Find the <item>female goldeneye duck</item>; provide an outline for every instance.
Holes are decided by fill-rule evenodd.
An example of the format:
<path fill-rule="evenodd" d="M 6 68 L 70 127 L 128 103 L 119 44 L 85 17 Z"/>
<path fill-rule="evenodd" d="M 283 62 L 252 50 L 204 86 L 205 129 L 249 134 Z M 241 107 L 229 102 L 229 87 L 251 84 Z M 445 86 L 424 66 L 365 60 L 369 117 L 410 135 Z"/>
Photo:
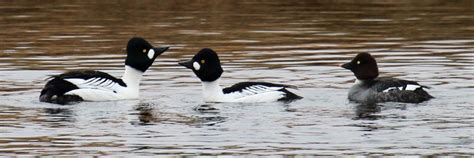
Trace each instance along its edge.
<path fill-rule="evenodd" d="M 244 82 L 238 83 L 230 87 L 222 89 L 218 83 L 223 72 L 218 55 L 212 49 L 204 48 L 197 53 L 191 60 L 178 63 L 181 65 L 192 70 L 201 81 L 203 88 L 203 96 L 205 102 L 265 102 L 282 101 L 287 102 L 303 98 L 287 90 L 287 88 L 297 88 L 293 86 L 263 82 Z"/>
<path fill-rule="evenodd" d="M 82 101 L 105 101 L 127 99 L 135 99 L 139 97 L 139 86 L 143 73 L 151 66 L 155 59 L 170 47 L 154 47 L 142 38 L 134 37 L 129 40 L 126 48 L 127 54 L 125 61 L 125 70 L 121 79 L 116 78 L 104 72 L 89 70 L 70 71 L 59 75 L 54 75 L 46 84 L 41 93 L 39 98 L 41 102 L 46 102 L 60 104 L 67 104 Z"/>
<path fill-rule="evenodd" d="M 434 98 L 422 88 L 429 88 L 429 87 L 421 85 L 414 81 L 403 80 L 394 78 L 384 77 L 378 77 L 379 73 L 376 61 L 369 53 L 359 53 L 356 57 L 349 62 L 340 66 L 344 68 L 351 70 L 354 74 L 357 79 L 355 84 L 350 88 L 348 96 L 349 100 L 364 103 L 393 102 L 418 103 Z"/>

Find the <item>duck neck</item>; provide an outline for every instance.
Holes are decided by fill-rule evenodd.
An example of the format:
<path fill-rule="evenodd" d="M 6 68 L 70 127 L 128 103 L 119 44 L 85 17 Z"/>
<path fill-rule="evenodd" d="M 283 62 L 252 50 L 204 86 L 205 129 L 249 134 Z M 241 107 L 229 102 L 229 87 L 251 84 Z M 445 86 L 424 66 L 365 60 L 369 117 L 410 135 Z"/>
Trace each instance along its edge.
<path fill-rule="evenodd" d="M 125 71 L 122 77 L 123 82 L 127 85 L 127 89 L 134 91 L 138 95 L 139 86 L 141 79 L 143 75 L 143 72 L 134 68 L 131 67 L 127 65 L 125 67 Z"/>
<path fill-rule="evenodd" d="M 362 80 L 364 79 L 357 79 L 356 77 L 355 84 L 355 85 L 360 86 L 368 86 L 372 85 L 373 82 L 374 84 L 374 79 L 368 79 Z"/>
<path fill-rule="evenodd" d="M 364 81 L 366 80 L 361 80 L 356 78 L 355 83 L 355 85 L 360 85 L 366 82 Z"/>
<path fill-rule="evenodd" d="M 210 82 L 206 81 L 200 82 L 202 83 L 203 91 L 203 96 L 205 101 L 209 101 L 214 99 L 211 98 L 219 97 L 223 95 L 224 95 L 223 90 L 220 85 L 219 82 L 220 79 L 215 80 Z"/>

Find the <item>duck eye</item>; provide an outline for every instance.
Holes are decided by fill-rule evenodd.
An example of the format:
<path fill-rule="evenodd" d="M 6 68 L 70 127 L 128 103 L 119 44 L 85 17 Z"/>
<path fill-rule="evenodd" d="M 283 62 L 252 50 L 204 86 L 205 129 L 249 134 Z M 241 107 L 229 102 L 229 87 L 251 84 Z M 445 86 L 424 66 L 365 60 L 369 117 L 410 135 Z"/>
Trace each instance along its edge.
<path fill-rule="evenodd" d="M 143 49 L 142 52 L 145 53 L 146 53 L 146 49 Z"/>
<path fill-rule="evenodd" d="M 201 60 L 200 62 L 201 64 L 205 64 L 205 60 Z"/>
<path fill-rule="evenodd" d="M 359 61 L 357 61 L 358 66 L 361 62 Z"/>

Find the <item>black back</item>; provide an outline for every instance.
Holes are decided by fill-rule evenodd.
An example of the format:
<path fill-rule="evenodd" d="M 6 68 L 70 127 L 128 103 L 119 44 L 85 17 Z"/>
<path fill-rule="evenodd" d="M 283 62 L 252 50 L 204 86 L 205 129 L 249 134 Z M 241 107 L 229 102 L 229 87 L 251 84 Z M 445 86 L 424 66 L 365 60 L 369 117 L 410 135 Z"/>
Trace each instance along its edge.
<path fill-rule="evenodd" d="M 342 65 L 342 67 L 350 70 L 353 72 L 357 79 L 362 80 L 371 80 L 376 78 L 379 74 L 377 63 L 374 57 L 373 57 L 368 53 L 359 53 L 358 55 L 349 62 Z"/>
<path fill-rule="evenodd" d="M 219 58 L 216 52 L 209 48 L 205 48 L 201 50 L 189 61 L 188 61 L 191 65 L 195 62 L 197 62 L 200 66 L 199 70 L 197 70 L 193 68 L 191 68 L 196 75 L 197 77 L 201 79 L 201 81 L 210 82 L 217 80 L 222 75 L 223 71 L 222 67 L 221 66 Z"/>
<path fill-rule="evenodd" d="M 428 88 L 427 86 L 423 86 L 418 83 L 418 82 L 406 80 L 399 79 L 387 77 L 381 77 L 371 81 L 367 81 L 370 87 L 378 92 L 381 92 L 391 87 L 407 87 L 407 85 L 417 85 L 422 86 L 419 88 Z"/>
<path fill-rule="evenodd" d="M 110 80 L 111 80 L 116 83 L 117 83 L 122 86 L 125 87 L 127 86 L 122 80 L 110 75 L 110 74 L 99 71 L 91 70 L 77 70 L 73 71 L 69 71 L 65 73 L 59 75 L 53 76 L 51 76 L 55 78 L 64 79 L 77 78 L 86 80 L 92 78 L 104 78 Z"/>

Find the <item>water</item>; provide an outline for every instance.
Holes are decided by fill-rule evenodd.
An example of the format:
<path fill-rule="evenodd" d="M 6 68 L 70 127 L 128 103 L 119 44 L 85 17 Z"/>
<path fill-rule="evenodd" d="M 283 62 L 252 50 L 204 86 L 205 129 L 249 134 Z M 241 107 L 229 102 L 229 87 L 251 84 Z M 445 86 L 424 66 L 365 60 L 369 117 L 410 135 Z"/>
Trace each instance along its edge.
<path fill-rule="evenodd" d="M 333 155 L 337 154 L 356 155 L 422 155 L 426 156 L 447 155 L 474 155 L 474 26 L 474 11 L 472 1 L 390 1 L 364 2 L 347 0 L 331 1 L 213 1 L 119 1 L 111 2 L 79 1 L 4 1 L 0 2 L 0 133 L 0 155 L 144 155 L 167 154 L 198 155 Z M 126 41 L 132 36 L 143 36 L 157 46 L 171 46 L 170 50 L 163 54 L 146 73 L 142 84 L 141 99 L 98 103 L 86 102 L 71 106 L 60 106 L 38 102 L 38 95 L 48 76 L 69 70 L 84 69 L 98 69 L 119 77 L 122 73 Z M 199 82 L 192 72 L 177 65 L 178 61 L 188 59 L 202 47 L 214 48 L 219 54 L 225 70 L 221 84 L 227 86 L 237 82 L 252 80 L 292 84 L 301 88 L 295 92 L 306 98 L 289 104 L 279 103 L 237 104 L 233 103 L 207 104 L 202 101 Z M 433 87 L 429 92 L 437 98 L 420 104 L 402 104 L 388 103 L 375 106 L 365 106 L 351 103 L 346 99 L 347 91 L 354 81 L 353 74 L 337 66 L 351 59 L 357 52 L 371 52 L 378 60 L 382 75 L 420 81 L 424 84 Z"/>

